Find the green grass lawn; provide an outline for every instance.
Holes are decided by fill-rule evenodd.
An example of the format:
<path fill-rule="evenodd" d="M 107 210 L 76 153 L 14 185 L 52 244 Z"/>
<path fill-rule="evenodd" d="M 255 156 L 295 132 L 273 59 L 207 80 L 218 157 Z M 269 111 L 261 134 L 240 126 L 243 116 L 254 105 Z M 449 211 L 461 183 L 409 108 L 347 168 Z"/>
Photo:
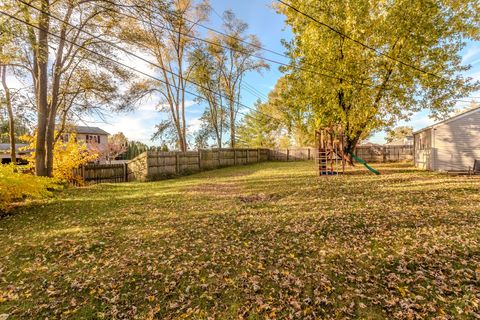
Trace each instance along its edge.
<path fill-rule="evenodd" d="M 480 178 L 456 177 L 419 171 L 407 165 L 373 165 L 383 173 L 376 177 L 360 167 L 342 177 L 317 178 L 311 163 L 265 163 L 256 165 L 223 169 L 166 181 L 147 183 L 110 184 L 67 190 L 48 202 L 21 207 L 0 222 L 0 314 L 8 314 L 10 319 L 64 318 L 79 319 L 208 319 L 314 319 L 318 318 L 407 319 L 433 318 L 444 319 L 469 319 L 480 316 Z"/>

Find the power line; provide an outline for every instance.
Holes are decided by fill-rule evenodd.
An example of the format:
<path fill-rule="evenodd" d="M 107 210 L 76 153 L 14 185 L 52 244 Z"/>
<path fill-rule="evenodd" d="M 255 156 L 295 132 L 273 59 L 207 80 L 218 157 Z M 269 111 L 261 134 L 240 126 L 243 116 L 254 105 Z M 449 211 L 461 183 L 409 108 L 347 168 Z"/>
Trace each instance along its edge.
<path fill-rule="evenodd" d="M 326 68 L 319 68 L 319 69 L 333 73 L 334 75 L 324 73 L 309 69 L 303 68 L 283 62 L 257 55 L 246 51 L 233 48 L 205 39 L 200 38 L 196 36 L 176 30 L 157 24 L 151 24 L 154 26 L 168 31 L 175 32 L 179 34 L 193 39 L 226 49 L 242 53 L 254 58 L 259 59 L 285 67 L 292 68 L 318 75 L 319 76 L 341 81 L 362 86 L 375 88 L 377 86 L 370 84 L 348 79 L 341 77 L 348 77 L 353 78 L 353 75 L 338 75 L 336 72 Z M 235 37 L 193 21 L 192 21 L 187 18 L 181 17 L 186 21 L 222 35 L 249 45 L 258 49 L 269 52 L 273 52 L 289 59 L 289 57 L 285 55 L 244 40 L 240 38 Z M 137 17 L 126 13 L 115 10 L 98 5 L 100 7 L 104 9 L 144 23 L 151 23 Z M 167 14 L 175 15 L 175 13 L 159 8 L 157 9 Z M 307 64 L 317 68 L 319 67 L 312 64 Z M 20 0 L 18 1 L 22 2 L 24 1 Z M 114 4 L 113 2 L 107 2 Z"/>
<path fill-rule="evenodd" d="M 405 66 L 413 69 L 420 72 L 440 79 L 444 79 L 442 77 L 430 72 L 424 70 L 420 68 L 393 57 L 386 53 L 364 43 L 356 39 L 351 37 L 339 30 L 321 21 L 306 13 L 301 11 L 295 7 L 287 3 L 282 0 L 277 0 L 277 1 L 293 10 L 298 13 L 304 16 L 338 34 L 345 38 L 350 40 L 360 45 L 365 48 L 375 52 L 376 53 L 387 58 L 397 62 Z"/>
<path fill-rule="evenodd" d="M 246 82 L 242 82 L 242 87 L 254 96 L 261 100 L 265 100 L 266 101 L 268 100 L 268 96 L 253 87 L 253 86 Z"/>
<path fill-rule="evenodd" d="M 103 42 L 136 58 L 147 63 L 152 65 L 173 75 L 173 76 L 180 77 L 180 75 L 159 65 L 148 60 L 113 43 L 93 34 L 82 29 L 67 22 L 66 22 L 59 18 L 32 5 L 28 5 L 31 7 L 43 13 L 48 15 L 48 16 L 68 25 L 94 38 Z M 184 79 L 184 80 L 193 84 L 200 88 L 208 91 L 222 98 L 228 98 L 217 92 L 209 88 L 203 86 L 199 84 L 194 81 L 188 79 Z M 98 53 L 81 45 L 79 45 L 65 38 L 64 40 L 72 44 L 94 53 Z M 260 112 L 235 100 L 231 100 L 236 104 L 245 108 L 255 111 Z M 53 34 L 50 31 L 49 33 L 56 37 L 61 38 L 59 35 Z M 18 21 L 25 23 L 27 23 L 24 21 L 14 17 Z M 162 83 L 169 84 L 165 81 L 161 80 Z M 197 95 L 197 97 L 203 99 L 203 97 Z M 8 13 L 2 12 L 4 14 L 9 15 Z M 21 1 L 23 4 L 23 0 L 18 0 Z M 156 80 L 160 80 L 157 77 Z M 263 115 L 270 116 L 265 114 Z"/>
<path fill-rule="evenodd" d="M 258 90 L 253 86 L 249 84 L 246 82 L 245 82 L 241 84 L 243 85 L 244 84 L 245 85 L 244 88 L 245 89 L 253 95 L 260 99 L 261 100 L 266 99 L 264 100 L 268 101 L 268 96 Z M 224 18 L 224 17 L 219 14 L 212 5 L 211 8 L 214 13 L 219 19 L 223 21 L 224 25 L 225 24 L 227 23 Z M 288 59 L 289 57 L 285 55 L 279 53 L 277 54 L 285 57 Z"/>
<path fill-rule="evenodd" d="M 78 44 L 68 39 L 64 38 L 63 40 L 73 45 L 83 49 L 93 54 L 103 58 L 119 65 L 123 66 L 123 67 L 153 79 L 171 87 L 175 87 L 174 85 L 170 84 L 163 80 L 121 62 L 88 48 L 83 45 Z M 7 16 L 19 22 L 34 28 L 41 31 L 41 28 L 28 22 L 18 18 L 10 14 L 0 10 L 0 14 Z M 252 108 L 241 103 L 237 101 L 233 101 L 240 107 L 246 108 L 270 118 L 276 121 L 281 124 L 281 120 L 275 118 L 258 110 Z M 197 98 L 204 99 L 203 97 L 199 95 L 188 90 L 183 90 L 187 93 Z M 50 31 L 46 30 L 45 32 L 57 38 L 62 39 L 62 37 Z M 203 87 L 204 89 L 208 90 L 213 93 L 225 98 L 225 97 L 214 91 Z M 238 110 L 236 112 L 245 116 L 247 115 Z M 127 53 L 129 53 L 128 50 L 123 50 Z M 52 18 L 56 18 L 54 16 L 50 15 Z M 106 43 L 110 44 L 107 40 Z M 134 54 L 131 55 L 135 56 Z"/>

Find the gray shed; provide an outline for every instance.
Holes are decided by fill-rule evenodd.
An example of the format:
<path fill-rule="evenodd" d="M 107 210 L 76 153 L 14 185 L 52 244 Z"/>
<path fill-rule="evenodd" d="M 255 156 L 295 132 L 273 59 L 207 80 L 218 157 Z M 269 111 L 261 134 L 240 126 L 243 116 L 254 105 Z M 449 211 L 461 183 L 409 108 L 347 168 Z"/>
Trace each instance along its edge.
<path fill-rule="evenodd" d="M 466 171 L 473 167 L 474 159 L 480 159 L 480 107 L 478 107 L 418 131 L 414 133 L 414 158 L 415 166 L 426 170 L 443 171 Z"/>

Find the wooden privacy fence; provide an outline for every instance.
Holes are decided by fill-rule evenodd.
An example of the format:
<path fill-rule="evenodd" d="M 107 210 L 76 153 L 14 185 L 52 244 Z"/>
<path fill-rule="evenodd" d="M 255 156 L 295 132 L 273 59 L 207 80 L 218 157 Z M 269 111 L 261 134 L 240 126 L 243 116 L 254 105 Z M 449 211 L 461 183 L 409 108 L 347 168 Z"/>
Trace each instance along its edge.
<path fill-rule="evenodd" d="M 392 162 L 409 160 L 413 160 L 413 145 L 390 146 L 370 145 L 358 146 L 355 152 L 357 156 L 368 162 Z M 269 150 L 270 154 L 269 160 L 274 161 L 289 161 L 310 160 L 314 160 L 317 155 L 317 150 L 314 148 L 298 148 L 294 149 L 283 149 Z"/>
<path fill-rule="evenodd" d="M 180 152 L 145 152 L 134 159 L 122 164 L 87 165 L 75 170 L 74 173 L 82 177 L 86 183 L 98 183 L 107 182 L 111 183 L 133 181 L 151 181 L 164 179 L 175 176 L 185 175 L 197 172 L 231 166 L 251 164 L 268 161 L 292 161 L 315 160 L 316 148 L 296 148 L 294 149 L 221 149 Z M 359 146 L 356 151 L 357 155 L 368 162 L 385 162 L 409 160 L 413 159 L 413 146 Z"/>
<path fill-rule="evenodd" d="M 173 176 L 180 175 L 184 175 L 202 171 L 231 166 L 250 164 L 267 161 L 269 160 L 269 149 L 217 149 L 215 150 L 205 150 L 182 152 L 146 152 L 128 163 L 128 181 L 146 181 L 159 180 Z"/>
<path fill-rule="evenodd" d="M 315 156 L 315 148 L 296 148 L 292 149 L 273 149 L 269 150 L 269 161 L 296 161 L 309 160 L 313 160 Z"/>
<path fill-rule="evenodd" d="M 74 175 L 81 176 L 86 183 L 116 183 L 129 181 L 128 180 L 127 162 L 123 164 L 112 164 L 90 165 L 86 165 L 74 170 Z"/>
<path fill-rule="evenodd" d="M 402 161 L 413 160 L 413 155 L 414 149 L 413 145 L 386 146 L 367 145 L 369 146 L 358 146 L 356 149 L 356 155 L 364 160 L 368 162 L 395 162 Z"/>
<path fill-rule="evenodd" d="M 151 181 L 165 179 L 170 177 L 189 174 L 202 171 L 231 166 L 251 164 L 270 160 L 270 149 L 216 149 L 214 150 L 205 150 L 182 152 L 145 152 L 134 159 L 124 164 L 110 164 L 88 165 L 82 167 L 74 170 L 74 174 L 82 177 L 86 183 L 111 183 L 133 181 Z"/>

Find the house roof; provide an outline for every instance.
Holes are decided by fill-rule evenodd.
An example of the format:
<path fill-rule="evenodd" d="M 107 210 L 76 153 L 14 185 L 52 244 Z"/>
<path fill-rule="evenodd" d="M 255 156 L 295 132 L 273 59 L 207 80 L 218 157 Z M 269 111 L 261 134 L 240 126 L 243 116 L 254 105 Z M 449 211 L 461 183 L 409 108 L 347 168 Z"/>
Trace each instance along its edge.
<path fill-rule="evenodd" d="M 72 130 L 74 131 L 78 134 L 88 134 L 105 135 L 109 135 L 109 133 L 100 128 L 96 127 L 82 126 L 77 126 Z"/>
<path fill-rule="evenodd" d="M 480 106 L 471 109 L 444 120 L 436 123 L 432 125 L 419 130 L 412 133 L 415 135 L 424 131 L 431 129 L 440 125 L 448 123 L 464 117 L 476 112 L 479 112 L 480 110 Z"/>

